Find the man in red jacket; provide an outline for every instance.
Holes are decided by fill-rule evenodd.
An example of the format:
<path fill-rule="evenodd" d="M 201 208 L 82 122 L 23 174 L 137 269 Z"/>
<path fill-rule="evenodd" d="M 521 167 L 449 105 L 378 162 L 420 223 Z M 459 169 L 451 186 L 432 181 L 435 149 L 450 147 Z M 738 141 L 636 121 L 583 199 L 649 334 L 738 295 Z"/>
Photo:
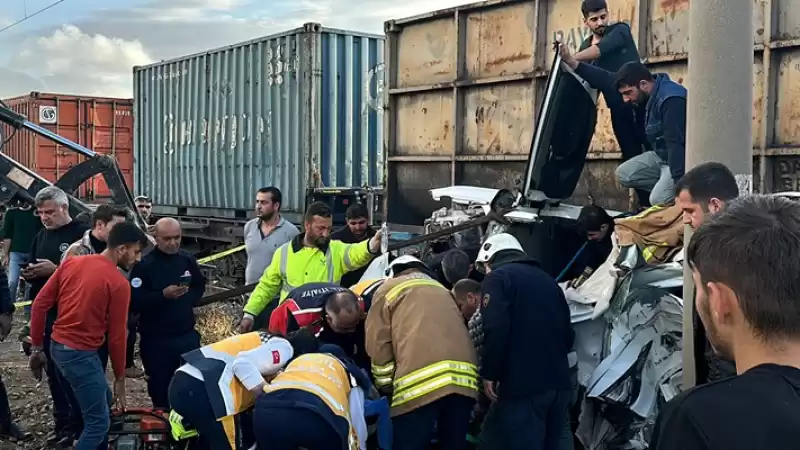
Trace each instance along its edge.
<path fill-rule="evenodd" d="M 100 254 L 67 259 L 57 269 L 38 294 L 32 306 L 31 329 L 32 352 L 30 366 L 36 377 L 40 380 L 42 370 L 47 361 L 42 348 L 46 314 L 53 307 L 57 307 L 57 317 L 53 326 L 50 354 L 52 361 L 70 385 L 81 410 L 84 426 L 74 450 L 94 450 L 107 447 L 111 397 L 104 370 L 97 352 L 108 334 L 108 346 L 115 378 L 113 398 L 121 408 L 125 408 L 125 376 L 127 319 L 130 300 L 130 285 L 119 269 L 129 270 L 141 255 L 141 251 L 148 243 L 146 236 L 133 222 L 123 222 L 114 226 L 109 233 L 106 249 Z"/>

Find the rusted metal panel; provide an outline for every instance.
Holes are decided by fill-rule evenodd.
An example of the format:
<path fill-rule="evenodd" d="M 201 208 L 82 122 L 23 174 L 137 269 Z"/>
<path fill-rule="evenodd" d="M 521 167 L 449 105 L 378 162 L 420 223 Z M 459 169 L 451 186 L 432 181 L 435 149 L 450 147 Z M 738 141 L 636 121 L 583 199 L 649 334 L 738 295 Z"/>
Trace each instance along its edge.
<path fill-rule="evenodd" d="M 535 28 L 535 2 L 525 2 L 498 9 L 479 10 L 466 13 L 466 58 L 467 76 L 472 79 L 533 72 L 535 56 L 533 45 Z"/>
<path fill-rule="evenodd" d="M 619 163 L 615 160 L 588 160 L 584 169 L 582 176 L 570 202 L 574 204 L 585 205 L 593 202 L 600 206 L 620 211 L 629 211 L 630 203 L 629 191 L 621 187 L 617 181 L 615 171 Z"/>
<path fill-rule="evenodd" d="M 457 45 L 456 24 L 454 18 L 446 18 L 404 27 L 402 33 L 398 35 L 397 58 L 396 73 L 397 87 L 405 87 L 434 84 L 443 82 L 452 81 L 456 78 L 456 67 Z"/>
<path fill-rule="evenodd" d="M 463 155 L 528 155 L 534 128 L 531 118 L 535 117 L 534 106 L 534 88 L 530 81 L 522 81 L 506 84 L 500 84 L 474 87 L 464 92 L 464 132 L 461 138 L 461 149 Z"/>
<path fill-rule="evenodd" d="M 800 49 L 794 49 L 778 55 L 777 61 L 777 77 L 776 88 L 778 93 L 776 97 L 777 111 L 775 121 L 774 146 L 800 145 Z"/>
<path fill-rule="evenodd" d="M 771 0 L 777 8 L 775 38 L 783 40 L 796 39 L 800 38 L 800 3 L 796 0 Z"/>
<path fill-rule="evenodd" d="M 452 122 L 454 105 L 452 95 L 447 95 L 447 91 L 434 91 L 423 93 L 411 94 L 399 97 L 396 106 L 397 142 L 389 156 L 409 156 L 413 155 L 442 156 L 450 153 L 455 141 L 453 126 Z"/>
<path fill-rule="evenodd" d="M 800 156 L 789 156 L 787 157 L 777 157 L 773 158 L 772 163 L 773 191 L 777 192 L 786 191 L 800 191 Z"/>

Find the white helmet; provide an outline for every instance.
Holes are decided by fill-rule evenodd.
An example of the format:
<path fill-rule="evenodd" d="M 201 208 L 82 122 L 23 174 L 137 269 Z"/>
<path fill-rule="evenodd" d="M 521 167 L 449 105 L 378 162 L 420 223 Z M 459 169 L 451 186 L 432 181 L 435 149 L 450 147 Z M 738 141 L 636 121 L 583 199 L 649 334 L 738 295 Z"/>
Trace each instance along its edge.
<path fill-rule="evenodd" d="M 387 277 L 392 277 L 410 268 L 417 268 L 425 270 L 428 270 L 427 266 L 417 258 L 411 255 L 402 255 L 392 261 L 387 268 L 385 273 Z"/>
<path fill-rule="evenodd" d="M 508 233 L 501 233 L 499 234 L 493 235 L 486 239 L 481 247 L 476 260 L 476 266 L 480 267 L 492 260 L 497 253 L 506 250 L 517 250 L 521 252 L 525 252 L 517 239 Z"/>

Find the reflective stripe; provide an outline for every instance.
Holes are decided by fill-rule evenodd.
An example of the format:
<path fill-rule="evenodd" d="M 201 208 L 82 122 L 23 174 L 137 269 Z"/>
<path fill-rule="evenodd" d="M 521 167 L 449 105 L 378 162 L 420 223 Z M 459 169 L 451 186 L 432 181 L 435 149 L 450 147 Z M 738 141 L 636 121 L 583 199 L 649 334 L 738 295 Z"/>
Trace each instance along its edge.
<path fill-rule="evenodd" d="M 371 369 L 373 374 L 378 375 L 389 375 L 393 373 L 395 369 L 395 365 L 394 362 L 387 363 L 389 364 L 381 365 L 371 364 Z"/>
<path fill-rule="evenodd" d="M 351 259 L 350 256 L 350 251 L 352 247 L 352 244 L 350 244 L 345 246 L 345 248 L 343 258 L 343 262 L 345 266 L 347 271 L 350 271 L 354 269 L 352 265 Z"/>
<path fill-rule="evenodd" d="M 343 415 L 346 411 L 345 407 L 338 402 L 327 392 L 315 384 L 305 382 L 293 381 L 278 381 L 264 386 L 264 392 L 268 393 L 282 389 L 297 389 L 306 390 L 314 393 L 326 400 L 329 405 L 336 409 Z"/>
<path fill-rule="evenodd" d="M 438 287 L 442 289 L 447 289 L 438 282 L 432 279 L 428 278 L 426 279 L 412 279 L 401 283 L 391 288 L 385 296 L 386 303 L 391 304 L 405 289 L 420 286 L 425 286 Z"/>
<path fill-rule="evenodd" d="M 198 432 L 195 430 L 186 430 L 182 423 L 183 417 L 172 409 L 169 415 L 169 419 L 172 437 L 177 441 L 191 438 L 197 436 Z"/>
<path fill-rule="evenodd" d="M 397 379 L 394 383 L 394 387 L 395 391 L 400 391 L 412 387 L 420 382 L 435 376 L 445 373 L 449 373 L 478 378 L 477 367 L 473 364 L 456 361 L 442 361 L 417 370 Z"/>
<path fill-rule="evenodd" d="M 396 407 L 403 404 L 428 394 L 449 385 L 453 385 L 478 391 L 477 381 L 474 377 L 464 376 L 453 374 L 445 374 L 421 384 L 411 389 L 407 389 L 402 392 L 395 392 L 392 401 L 392 407 Z"/>
<path fill-rule="evenodd" d="M 331 253 L 331 246 L 329 245 L 326 251 L 325 255 L 328 283 L 334 283 L 334 268 Z"/>
<path fill-rule="evenodd" d="M 375 383 L 380 387 L 384 387 L 389 386 L 391 385 L 393 380 L 391 376 L 390 376 L 383 377 L 372 374 L 374 375 Z"/>
<path fill-rule="evenodd" d="M 430 393 L 448 385 L 454 385 L 478 391 L 478 378 L 477 367 L 473 364 L 456 361 L 443 361 L 420 369 L 398 379 L 393 383 L 394 393 L 391 406 L 395 407 Z"/>
<path fill-rule="evenodd" d="M 282 280 L 281 291 L 288 294 L 292 290 L 296 288 L 290 284 L 288 280 L 287 270 L 288 264 L 288 255 L 290 248 L 292 242 L 290 241 L 280 247 L 281 255 L 279 269 L 280 276 Z"/>

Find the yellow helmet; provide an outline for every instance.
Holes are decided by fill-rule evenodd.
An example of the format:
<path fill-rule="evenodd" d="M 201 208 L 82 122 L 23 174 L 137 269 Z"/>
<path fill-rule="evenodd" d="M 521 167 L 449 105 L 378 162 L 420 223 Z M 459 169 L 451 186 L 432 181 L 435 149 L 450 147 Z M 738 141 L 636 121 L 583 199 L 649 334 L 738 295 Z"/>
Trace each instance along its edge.
<path fill-rule="evenodd" d="M 365 280 L 358 283 L 350 287 L 351 291 L 363 298 L 367 298 L 371 299 L 372 294 L 381 286 L 385 279 L 373 279 L 371 280 Z"/>

